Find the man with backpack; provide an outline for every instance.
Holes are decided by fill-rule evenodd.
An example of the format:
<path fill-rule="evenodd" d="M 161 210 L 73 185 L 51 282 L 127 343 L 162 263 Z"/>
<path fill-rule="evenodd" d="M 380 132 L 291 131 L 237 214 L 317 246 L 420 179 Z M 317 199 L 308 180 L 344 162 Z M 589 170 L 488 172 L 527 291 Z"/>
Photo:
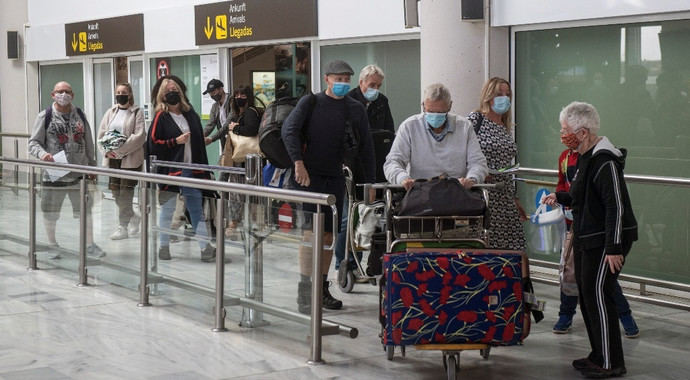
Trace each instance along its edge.
<path fill-rule="evenodd" d="M 63 81 L 56 84 L 51 94 L 54 101 L 51 106 L 39 113 L 34 123 L 32 134 L 28 142 L 29 154 L 43 161 L 52 162 L 56 161 L 55 157 L 64 157 L 69 164 L 96 166 L 93 135 L 89 124 L 82 110 L 72 104 L 73 95 L 72 86 L 68 83 Z M 79 183 L 85 175 L 75 172 L 71 172 L 59 177 L 44 170 L 41 179 L 41 207 L 44 217 L 44 223 L 50 247 L 55 250 L 59 247 L 56 236 L 56 226 L 65 197 L 69 197 L 72 206 L 74 219 L 80 217 L 80 188 Z M 94 257 L 105 257 L 105 252 L 93 242 L 93 233 L 91 213 L 91 196 L 89 196 L 87 215 L 87 254 Z M 59 259 L 60 255 L 56 252 L 51 258 Z M 89 176 L 89 179 L 95 179 L 95 176 Z"/>
<path fill-rule="evenodd" d="M 335 195 L 338 214 L 342 213 L 345 186 L 342 165 L 346 159 L 359 160 L 364 173 L 365 181 L 373 182 L 375 178 L 375 161 L 372 141 L 370 136 L 367 114 L 362 104 L 347 96 L 353 71 L 349 64 L 337 59 L 326 66 L 324 78 L 328 88 L 319 94 L 303 97 L 285 120 L 281 130 L 281 135 L 287 151 L 294 165 L 294 175 L 290 178 L 291 185 L 294 189 Z M 301 313 L 309 313 L 311 309 L 310 304 L 311 247 L 300 246 L 299 259 L 301 276 L 298 288 L 298 308 Z M 332 258 L 333 252 L 325 249 L 320 276 L 314 274 L 313 279 L 321 277 L 323 289 L 323 306 L 327 309 L 341 309 L 342 302 L 334 298 L 328 290 L 327 274 Z M 331 245 L 334 230 L 340 230 L 339 225 L 333 225 L 331 209 L 324 208 L 325 222 L 324 245 Z M 305 218 L 308 219 L 316 209 L 315 205 L 304 204 Z M 312 241 L 312 234 L 309 227 L 310 222 L 305 224 L 304 241 Z"/>

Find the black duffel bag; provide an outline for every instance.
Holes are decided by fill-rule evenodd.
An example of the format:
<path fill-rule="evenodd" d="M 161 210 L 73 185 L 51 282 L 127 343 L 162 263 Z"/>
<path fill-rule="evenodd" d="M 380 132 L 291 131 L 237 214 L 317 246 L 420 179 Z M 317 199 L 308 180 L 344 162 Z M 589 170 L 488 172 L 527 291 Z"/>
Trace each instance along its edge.
<path fill-rule="evenodd" d="M 488 216 L 485 202 L 479 193 L 465 189 L 456 178 L 449 178 L 445 176 L 416 180 L 412 187 L 405 195 L 395 213 L 399 216 L 440 217 L 449 216 Z M 444 230 L 454 228 L 454 219 L 442 219 L 439 226 L 432 220 L 406 220 L 402 219 L 394 223 L 396 233 L 425 233 L 434 232 L 435 228 L 440 228 Z"/>

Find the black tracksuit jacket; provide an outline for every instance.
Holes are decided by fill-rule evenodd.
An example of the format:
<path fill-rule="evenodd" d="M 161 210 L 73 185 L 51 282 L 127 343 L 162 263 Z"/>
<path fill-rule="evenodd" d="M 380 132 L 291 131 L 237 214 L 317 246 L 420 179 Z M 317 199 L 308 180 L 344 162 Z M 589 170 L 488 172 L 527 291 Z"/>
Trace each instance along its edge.
<path fill-rule="evenodd" d="M 626 149 L 616 149 L 605 136 L 600 141 L 591 149 L 578 157 L 577 170 L 569 192 L 557 192 L 557 199 L 560 204 L 571 207 L 573 211 L 573 230 L 575 238 L 575 244 L 586 250 L 604 247 L 606 254 L 627 254 L 623 247 L 631 247 L 631 243 L 638 238 L 636 221 L 632 208 L 628 191 L 623 175 L 623 170 L 625 165 Z"/>

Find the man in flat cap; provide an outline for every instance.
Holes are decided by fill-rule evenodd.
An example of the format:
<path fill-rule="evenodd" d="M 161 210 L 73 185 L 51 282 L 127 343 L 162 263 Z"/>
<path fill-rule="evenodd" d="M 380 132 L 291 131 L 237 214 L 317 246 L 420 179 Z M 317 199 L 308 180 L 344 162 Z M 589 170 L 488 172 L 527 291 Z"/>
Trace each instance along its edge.
<path fill-rule="evenodd" d="M 283 124 L 281 132 L 285 146 L 294 164 L 294 174 L 289 182 L 294 189 L 335 195 L 338 214 L 342 215 L 345 184 L 343 173 L 343 162 L 358 159 L 364 172 L 365 181 L 371 183 L 375 182 L 375 159 L 366 110 L 362 104 L 347 95 L 353 70 L 345 61 L 337 60 L 329 63 L 326 67 L 324 78 L 327 88 L 320 93 L 302 98 Z M 298 308 L 301 313 L 309 313 L 311 309 L 310 305 L 311 271 L 311 248 L 303 245 L 300 249 L 300 280 L 298 290 Z M 332 250 L 324 250 L 320 276 L 316 273 L 313 278 L 323 287 L 323 307 L 327 309 L 340 309 L 343 304 L 329 293 L 327 275 L 333 254 Z M 340 229 L 339 223 L 333 226 L 332 215 L 329 208 L 321 207 L 325 214 L 324 245 L 331 245 L 334 229 Z M 304 204 L 305 219 L 309 220 L 311 215 L 317 208 L 313 205 Z M 307 222 L 304 231 L 304 241 L 312 241 L 311 224 Z"/>
<path fill-rule="evenodd" d="M 210 113 L 208 122 L 204 128 L 205 143 L 207 145 L 220 139 L 221 141 L 221 153 L 223 151 L 227 134 L 230 115 L 230 98 L 224 90 L 224 86 L 221 80 L 215 79 L 211 79 L 208 83 L 203 95 L 209 95 L 214 101 Z"/>

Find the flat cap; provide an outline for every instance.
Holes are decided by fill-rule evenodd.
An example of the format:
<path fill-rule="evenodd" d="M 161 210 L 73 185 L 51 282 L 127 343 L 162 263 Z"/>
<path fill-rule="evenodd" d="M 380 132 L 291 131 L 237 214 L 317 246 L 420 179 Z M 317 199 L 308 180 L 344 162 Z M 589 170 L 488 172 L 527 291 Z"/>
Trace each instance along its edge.
<path fill-rule="evenodd" d="M 354 73 L 353 69 L 347 62 L 340 60 L 335 60 L 328 63 L 325 71 L 325 75 L 336 74 L 346 74 L 353 75 Z"/>
<path fill-rule="evenodd" d="M 218 88 L 224 87 L 223 83 L 220 80 L 216 79 L 212 79 L 208 82 L 206 90 L 201 94 L 205 95 L 210 92 Z"/>

